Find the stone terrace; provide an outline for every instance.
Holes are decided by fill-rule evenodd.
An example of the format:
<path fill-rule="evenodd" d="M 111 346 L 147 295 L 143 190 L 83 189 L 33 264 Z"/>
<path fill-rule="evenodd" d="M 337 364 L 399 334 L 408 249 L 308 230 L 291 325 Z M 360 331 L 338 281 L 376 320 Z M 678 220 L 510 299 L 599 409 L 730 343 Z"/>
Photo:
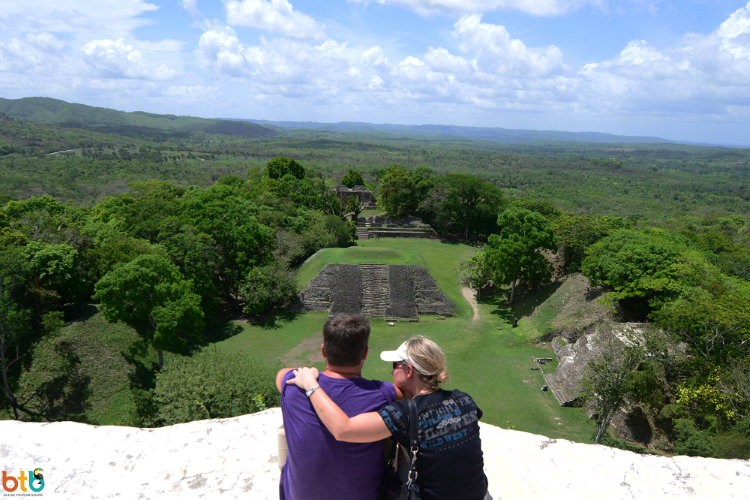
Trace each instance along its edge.
<path fill-rule="evenodd" d="M 396 318 L 413 319 L 418 320 L 418 314 L 415 306 L 414 291 L 414 282 L 412 266 L 402 265 L 389 265 L 389 272 L 390 298 L 390 306 L 385 310 L 385 318 Z"/>
<path fill-rule="evenodd" d="M 454 307 L 446 295 L 438 288 L 436 283 L 427 270 L 420 266 L 367 264 L 358 265 L 342 264 L 329 264 L 312 280 L 300 296 L 300 300 L 294 307 L 301 306 L 300 311 L 317 311 L 328 310 L 330 315 L 346 312 L 353 313 L 361 313 L 371 318 L 382 318 L 418 320 L 419 314 L 448 316 L 454 314 Z"/>
<path fill-rule="evenodd" d="M 415 300 L 418 314 L 427 315 L 444 315 L 449 316 L 454 314 L 454 307 L 446 295 L 440 290 L 432 277 L 426 269 L 420 266 L 412 266 L 414 277 Z"/>
<path fill-rule="evenodd" d="M 341 313 L 360 313 L 362 308 L 362 275 L 360 266 L 349 264 L 338 264 L 335 275 L 332 277 L 331 286 L 332 303 L 329 312 L 329 316 Z"/>

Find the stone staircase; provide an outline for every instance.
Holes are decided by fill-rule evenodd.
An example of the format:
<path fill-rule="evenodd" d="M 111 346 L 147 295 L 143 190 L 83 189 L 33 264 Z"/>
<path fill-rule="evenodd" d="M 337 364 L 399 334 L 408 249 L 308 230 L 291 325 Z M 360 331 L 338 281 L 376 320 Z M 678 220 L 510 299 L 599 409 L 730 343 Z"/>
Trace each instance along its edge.
<path fill-rule="evenodd" d="M 361 227 L 357 227 L 356 230 L 356 234 L 359 240 L 368 240 L 369 238 L 369 232 L 367 228 Z"/>
<path fill-rule="evenodd" d="M 362 274 L 362 284 L 363 288 L 362 303 L 362 314 L 369 318 L 383 318 L 386 310 L 390 304 L 390 290 L 388 280 L 388 265 L 362 264 L 360 267 Z"/>

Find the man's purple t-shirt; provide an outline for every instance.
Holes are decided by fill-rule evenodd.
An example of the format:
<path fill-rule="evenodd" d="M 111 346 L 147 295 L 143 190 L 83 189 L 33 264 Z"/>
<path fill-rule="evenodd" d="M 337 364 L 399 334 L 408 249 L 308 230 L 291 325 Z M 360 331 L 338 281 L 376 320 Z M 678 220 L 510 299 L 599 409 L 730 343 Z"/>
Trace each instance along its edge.
<path fill-rule="evenodd" d="M 281 472 L 280 500 L 372 500 L 376 499 L 384 467 L 383 442 L 365 443 L 349 443 L 336 441 L 317 416 L 311 403 L 303 390 L 292 384 L 285 383 L 294 376 L 291 371 L 283 377 L 281 397 L 281 404 L 288 449 L 288 458 Z M 372 381 L 362 378 L 341 379 L 329 377 L 321 373 L 318 382 L 327 395 L 350 417 L 363 413 L 378 410 L 396 399 L 395 387 L 389 382 Z"/>

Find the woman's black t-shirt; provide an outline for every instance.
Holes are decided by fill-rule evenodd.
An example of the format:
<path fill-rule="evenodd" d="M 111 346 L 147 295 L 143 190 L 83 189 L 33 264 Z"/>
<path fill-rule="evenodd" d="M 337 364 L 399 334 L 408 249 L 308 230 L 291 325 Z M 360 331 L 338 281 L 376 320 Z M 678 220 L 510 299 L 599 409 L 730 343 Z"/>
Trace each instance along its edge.
<path fill-rule="evenodd" d="M 452 391 L 440 390 L 433 393 L 418 396 L 413 399 L 417 405 L 418 421 L 419 451 L 417 457 L 417 482 L 423 500 L 484 500 L 487 490 L 487 481 L 484 471 L 478 421 L 482 416 L 482 412 L 469 395 L 457 390 Z M 397 442 L 409 449 L 410 416 L 406 401 L 396 401 L 378 411 Z"/>

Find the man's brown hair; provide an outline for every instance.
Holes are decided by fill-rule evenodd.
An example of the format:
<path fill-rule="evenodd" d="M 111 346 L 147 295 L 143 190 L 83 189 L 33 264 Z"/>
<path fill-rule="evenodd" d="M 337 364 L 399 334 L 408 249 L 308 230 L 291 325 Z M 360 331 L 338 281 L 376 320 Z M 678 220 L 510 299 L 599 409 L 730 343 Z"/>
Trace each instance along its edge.
<path fill-rule="evenodd" d="M 370 331 L 370 324 L 368 319 L 360 314 L 338 314 L 329 319 L 323 327 L 325 353 L 329 364 L 334 366 L 347 367 L 359 366 L 365 354 L 368 346 Z"/>

